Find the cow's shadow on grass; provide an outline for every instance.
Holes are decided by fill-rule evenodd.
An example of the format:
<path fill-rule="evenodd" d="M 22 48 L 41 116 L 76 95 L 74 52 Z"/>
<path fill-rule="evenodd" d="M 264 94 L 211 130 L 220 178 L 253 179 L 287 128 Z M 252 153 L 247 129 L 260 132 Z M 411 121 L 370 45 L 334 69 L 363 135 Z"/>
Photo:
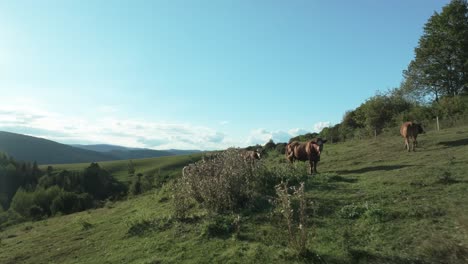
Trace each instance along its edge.
<path fill-rule="evenodd" d="M 362 173 L 370 172 L 375 171 L 388 171 L 395 170 L 407 167 L 411 167 L 415 165 L 382 165 L 380 166 L 375 166 L 360 168 L 361 169 L 344 170 L 336 171 L 337 173 L 342 174 Z"/>
<path fill-rule="evenodd" d="M 468 138 L 464 138 L 466 139 L 462 139 L 451 141 L 446 141 L 440 142 L 437 144 L 442 145 L 449 147 L 452 147 L 468 145 Z"/>

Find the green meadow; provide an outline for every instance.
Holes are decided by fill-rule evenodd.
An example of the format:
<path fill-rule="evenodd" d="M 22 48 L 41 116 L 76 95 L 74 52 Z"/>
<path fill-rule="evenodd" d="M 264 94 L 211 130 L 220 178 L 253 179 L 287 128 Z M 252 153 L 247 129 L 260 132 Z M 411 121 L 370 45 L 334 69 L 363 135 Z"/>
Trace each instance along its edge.
<path fill-rule="evenodd" d="M 131 161 L 133 164 L 135 169 L 135 173 L 149 174 L 164 177 L 175 177 L 186 164 L 195 162 L 201 159 L 203 153 L 197 153 L 197 154 L 174 156 L 169 156 L 154 158 L 136 159 Z M 118 180 L 124 182 L 128 182 L 129 180 L 128 172 L 129 160 L 119 160 L 117 161 L 111 161 L 97 162 L 100 166 L 108 171 Z M 75 163 L 71 164 L 43 165 L 39 167 L 45 171 L 48 166 L 52 166 L 56 170 L 62 170 L 79 171 L 84 169 L 89 166 L 89 163 Z"/>
<path fill-rule="evenodd" d="M 307 253 L 299 254 L 290 246 L 286 222 L 274 205 L 265 205 L 263 210 L 246 210 L 234 215 L 213 215 L 201 208 L 193 208 L 191 216 L 183 221 L 174 218 L 172 202 L 174 191 L 172 180 L 181 176 L 181 167 L 200 159 L 201 154 L 194 155 L 133 160 L 136 172 L 157 174 L 166 179 L 161 185 L 146 193 L 119 201 L 109 201 L 101 208 L 8 227 L 0 233 L 0 263 L 373 263 L 468 263 L 468 125 L 439 131 L 431 131 L 418 137 L 419 145 L 416 152 L 405 152 L 402 138 L 397 136 L 382 136 L 375 139 L 349 141 L 342 143 L 326 144 L 318 167 L 319 175 L 306 176 L 307 165 L 303 163 L 293 165 L 304 174 L 297 177 L 305 181 L 305 193 L 307 201 Z M 128 161 L 101 162 L 100 165 L 121 181 L 128 182 Z M 287 165 L 283 155 L 272 151 L 263 161 L 266 166 Z M 78 170 L 89 164 L 69 164 L 52 166 L 56 169 Z M 228 226 L 238 217 L 237 232 L 233 232 Z"/>

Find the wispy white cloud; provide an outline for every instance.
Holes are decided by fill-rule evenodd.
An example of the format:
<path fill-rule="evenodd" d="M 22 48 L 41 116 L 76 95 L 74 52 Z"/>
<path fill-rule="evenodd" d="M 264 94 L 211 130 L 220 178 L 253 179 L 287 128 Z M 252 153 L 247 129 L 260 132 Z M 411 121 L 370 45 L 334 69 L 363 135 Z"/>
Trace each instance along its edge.
<path fill-rule="evenodd" d="M 285 131 L 280 130 L 274 131 L 269 131 L 265 129 L 258 129 L 252 130 L 246 141 L 247 146 L 248 145 L 253 145 L 258 144 L 262 145 L 269 141 L 271 138 L 275 143 L 282 142 L 288 142 L 290 138 L 298 135 L 303 133 L 302 132 L 308 133 L 307 132 L 307 130 L 303 129 L 295 128 L 297 129 L 292 129 L 287 132 Z"/>
<path fill-rule="evenodd" d="M 58 113 L 46 111 L 33 102 L 22 103 L 0 105 L 0 130 L 4 130 L 36 136 L 58 141 L 64 143 L 82 143 L 86 144 L 101 143 L 113 144 L 131 147 L 142 147 L 158 149 L 174 148 L 187 149 L 217 149 L 226 148 L 234 143 L 228 140 L 225 134 L 212 128 L 184 123 L 153 122 L 145 120 L 138 120 L 122 119 L 115 116 L 116 109 L 108 107 L 98 108 L 97 115 L 92 120 L 81 117 L 71 116 L 65 116 Z"/>
<path fill-rule="evenodd" d="M 112 113 L 117 113 L 118 111 L 118 107 L 109 105 L 102 105 L 97 107 L 97 111 L 101 113 L 107 113 L 105 114 Z"/>
<path fill-rule="evenodd" d="M 132 147 L 140 147 L 156 149 L 168 149 L 172 148 L 183 149 L 200 149 L 204 150 L 223 149 L 233 146 L 243 146 L 259 144 L 264 144 L 272 139 L 276 142 L 286 142 L 292 137 L 302 134 L 313 132 L 320 132 L 323 127 L 329 126 L 331 122 L 319 122 L 313 125 L 313 131 L 302 128 L 295 128 L 284 130 L 269 131 L 261 128 L 253 130 L 245 137 L 237 135 L 237 138 L 213 128 L 185 123 L 154 122 L 156 121 L 123 118 L 119 117 L 117 106 L 105 106 L 97 107 L 96 114 L 89 118 L 81 116 L 71 116 L 47 110 L 41 103 L 33 100 L 24 99 L 10 100 L 0 105 L 0 129 L 49 139 L 64 143 L 99 144 L 111 144 Z M 228 124 L 228 121 L 223 121 L 219 124 Z"/>
<path fill-rule="evenodd" d="M 271 131 L 266 130 L 261 128 L 259 129 L 252 130 L 246 141 L 246 145 L 253 145 L 258 144 L 263 145 L 271 139 L 276 143 L 281 142 L 288 142 L 290 138 L 308 133 L 319 133 L 322 129 L 331 125 L 331 122 L 325 121 L 327 122 L 318 122 L 313 125 L 313 129 L 309 130 L 302 128 L 293 128 L 286 131 L 281 130 Z"/>
<path fill-rule="evenodd" d="M 293 128 L 288 131 L 289 134 L 293 137 L 304 134 L 309 133 L 311 132 L 307 130 L 302 128 Z"/>
<path fill-rule="evenodd" d="M 331 126 L 331 122 L 329 121 L 320 121 L 322 122 L 318 122 L 314 124 L 313 128 L 313 132 L 319 133 L 324 128 Z"/>

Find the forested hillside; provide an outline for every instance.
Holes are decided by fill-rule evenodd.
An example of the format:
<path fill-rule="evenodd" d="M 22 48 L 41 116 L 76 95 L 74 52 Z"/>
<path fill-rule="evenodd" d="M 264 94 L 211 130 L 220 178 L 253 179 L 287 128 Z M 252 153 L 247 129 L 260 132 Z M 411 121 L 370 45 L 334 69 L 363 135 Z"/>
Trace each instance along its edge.
<path fill-rule="evenodd" d="M 23 187 L 28 188 L 37 184 L 38 180 L 42 173 L 38 167 L 37 163 L 24 163 L 18 162 L 4 153 L 0 153 L 0 206 L 5 209 L 8 209 L 12 198 L 15 194 L 19 187 Z"/>
<path fill-rule="evenodd" d="M 88 162 L 112 160 L 116 158 L 109 155 L 93 151 L 76 148 L 68 145 L 58 143 L 50 140 L 8 132 L 0 131 L 0 151 L 5 153 L 17 160 L 22 161 L 33 162 L 35 161 L 39 164 L 54 164 L 80 162 Z"/>

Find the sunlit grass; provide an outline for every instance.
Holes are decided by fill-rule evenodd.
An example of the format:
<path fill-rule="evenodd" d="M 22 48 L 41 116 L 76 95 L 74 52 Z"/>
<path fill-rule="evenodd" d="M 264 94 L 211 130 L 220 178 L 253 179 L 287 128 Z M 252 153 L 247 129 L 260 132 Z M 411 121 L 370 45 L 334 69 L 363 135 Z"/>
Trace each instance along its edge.
<path fill-rule="evenodd" d="M 170 184 L 143 195 L 127 200 L 108 204 L 103 208 L 10 227 L 0 233 L 0 263 L 257 263 L 301 263 L 305 262 L 346 263 L 468 263 L 468 126 L 421 134 L 417 151 L 409 153 L 404 150 L 403 139 L 396 136 L 326 145 L 318 168 L 320 175 L 310 176 L 306 182 L 306 194 L 308 201 L 313 202 L 308 209 L 309 240 L 307 245 L 310 255 L 300 257 L 288 248 L 288 235 L 284 220 L 270 209 L 259 212 L 246 212 L 241 214 L 240 236 L 235 239 L 229 236 L 214 237 L 205 235 L 210 216 L 202 209 L 195 207 L 191 220 L 183 222 L 172 219 L 172 190 Z M 152 159 L 134 160 L 136 171 L 153 172 L 159 169 L 169 171 L 176 177 L 180 174 L 180 166 L 196 159 L 194 155 Z M 122 180 L 127 180 L 127 161 L 99 163 Z M 284 155 L 271 154 L 265 162 L 270 166 L 285 162 Z M 55 168 L 79 169 L 88 164 L 55 165 Z M 297 169 L 306 173 L 307 165 L 299 162 Z M 133 233 L 128 230 L 133 226 L 142 230 Z"/>

